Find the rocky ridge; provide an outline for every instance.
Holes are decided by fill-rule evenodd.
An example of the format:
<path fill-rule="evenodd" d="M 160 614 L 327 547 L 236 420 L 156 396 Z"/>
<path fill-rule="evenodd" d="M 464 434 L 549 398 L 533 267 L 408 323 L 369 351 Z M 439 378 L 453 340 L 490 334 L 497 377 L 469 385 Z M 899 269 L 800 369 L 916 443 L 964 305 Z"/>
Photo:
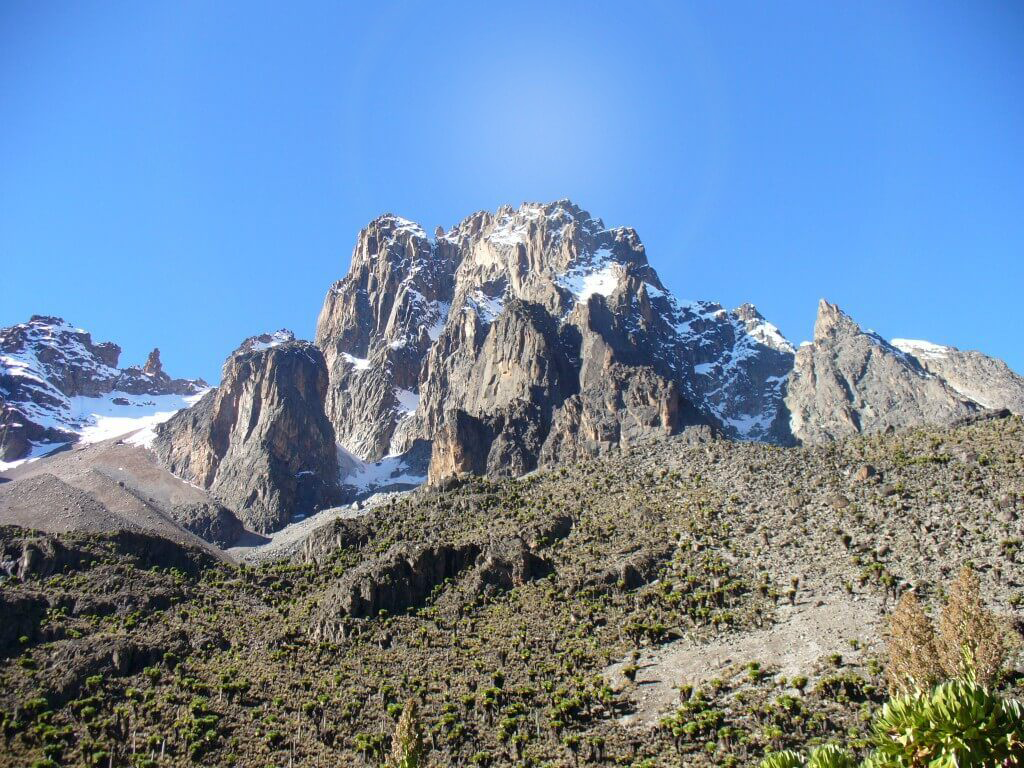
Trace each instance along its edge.
<path fill-rule="evenodd" d="M 835 305 L 821 300 L 812 343 L 799 349 L 787 387 L 786 404 L 791 413 L 792 434 L 800 441 L 813 443 L 835 440 L 855 434 L 932 424 L 951 425 L 993 406 L 1011 405 L 1019 414 L 1024 394 L 1024 379 L 1010 372 L 1006 365 L 978 353 L 965 353 L 928 344 L 902 342 L 903 348 L 861 328 Z"/>
<path fill-rule="evenodd" d="M 1005 409 L 1017 414 L 1024 414 L 1024 378 L 1011 370 L 1003 361 L 974 350 L 962 350 L 925 341 L 905 339 L 892 339 L 891 344 L 906 354 L 914 357 L 924 370 L 942 380 L 963 397 L 973 401 L 985 408 L 993 410 Z"/>
<path fill-rule="evenodd" d="M 835 306 L 822 301 L 814 343 L 799 352 L 750 303 L 730 311 L 710 301 L 681 302 L 666 292 L 635 230 L 609 227 L 568 200 L 475 213 L 448 231 L 438 228 L 432 238 L 416 223 L 387 213 L 360 232 L 348 277 L 331 286 L 319 317 L 315 341 L 327 358 L 330 377 L 327 412 L 345 451 L 368 462 L 402 455 L 416 440 L 433 444 L 429 476 L 434 480 L 461 473 L 518 475 L 540 466 L 605 453 L 703 424 L 731 438 L 784 444 L 833 440 L 849 434 L 932 423 L 949 424 L 989 407 L 1024 412 L 1024 381 L 993 357 L 920 342 L 905 350 L 861 329 Z"/>
<path fill-rule="evenodd" d="M 163 370 L 158 349 L 153 350 L 144 366 L 117 367 L 121 349 L 112 342 L 94 342 L 88 332 L 70 325 L 61 318 L 35 315 L 27 322 L 0 330 L 0 461 L 11 462 L 58 445 L 75 442 L 104 415 L 115 413 L 119 416 L 147 416 L 157 409 L 175 410 L 187 404 L 183 398 L 197 394 L 207 387 L 202 380 L 173 379 Z M 165 397 L 165 402 L 146 396 Z"/>

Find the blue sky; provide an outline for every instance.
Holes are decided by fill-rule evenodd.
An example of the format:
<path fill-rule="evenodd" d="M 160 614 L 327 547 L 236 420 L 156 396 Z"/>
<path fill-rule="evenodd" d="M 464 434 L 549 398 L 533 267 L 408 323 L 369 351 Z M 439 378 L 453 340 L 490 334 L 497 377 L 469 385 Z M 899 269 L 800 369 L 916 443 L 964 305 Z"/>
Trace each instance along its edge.
<path fill-rule="evenodd" d="M 1021 312 L 1024 251 L 1024 6 L 1015 2 L 539 3 L 394 3 L 8 2 L 0 6 L 0 326 L 22 321 L 34 313 L 58 314 L 125 348 L 124 362 L 139 362 L 157 344 L 171 373 L 217 379 L 223 358 L 247 335 L 284 326 L 309 337 L 328 284 L 344 275 L 358 230 L 380 212 L 394 211 L 432 228 L 505 203 L 571 197 L 609 224 L 636 227 L 661 278 L 682 298 L 707 298 L 732 306 L 751 300 L 795 342 L 810 337 L 818 298 L 826 296 L 882 335 L 921 338 L 994 353 L 1024 372 Z"/>

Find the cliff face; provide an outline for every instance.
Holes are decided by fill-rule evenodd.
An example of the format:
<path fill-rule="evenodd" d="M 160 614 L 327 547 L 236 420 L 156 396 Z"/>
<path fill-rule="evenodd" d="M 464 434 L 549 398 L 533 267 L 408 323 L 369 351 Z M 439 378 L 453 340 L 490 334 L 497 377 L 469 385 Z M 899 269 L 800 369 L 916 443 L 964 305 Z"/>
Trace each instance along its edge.
<path fill-rule="evenodd" d="M 429 238 L 418 225 L 389 215 L 374 221 L 359 236 L 348 277 L 331 287 L 319 318 L 316 341 L 327 359 L 330 381 L 326 410 L 344 449 L 367 461 L 402 453 L 419 440 L 434 441 L 431 478 L 461 471 L 516 474 L 573 456 L 597 454 L 695 424 L 713 425 L 731 437 L 790 442 L 782 401 L 782 382 L 792 364 L 792 347 L 749 305 L 732 312 L 710 302 L 680 302 L 671 297 L 648 262 L 643 244 L 631 228 L 609 228 L 567 200 L 474 214 L 452 229 Z"/>
<path fill-rule="evenodd" d="M 453 250 L 445 247 L 435 248 L 418 225 L 390 214 L 381 216 L 359 234 L 348 276 L 330 288 L 317 322 L 316 341 L 324 355 L 331 380 L 325 408 L 341 444 L 356 456 L 376 459 L 388 454 L 397 426 L 414 409 L 421 363 L 446 318 L 452 293 L 455 264 Z"/>
<path fill-rule="evenodd" d="M 250 529 L 263 533 L 277 530 L 294 517 L 300 517 L 334 502 L 337 495 L 338 468 L 334 431 L 323 410 L 328 386 L 327 368 L 322 353 L 311 343 L 298 341 L 287 331 L 249 339 L 225 362 L 221 387 L 206 394 L 199 403 L 158 426 L 152 447 L 164 465 L 175 474 L 203 488 L 232 509 Z"/>

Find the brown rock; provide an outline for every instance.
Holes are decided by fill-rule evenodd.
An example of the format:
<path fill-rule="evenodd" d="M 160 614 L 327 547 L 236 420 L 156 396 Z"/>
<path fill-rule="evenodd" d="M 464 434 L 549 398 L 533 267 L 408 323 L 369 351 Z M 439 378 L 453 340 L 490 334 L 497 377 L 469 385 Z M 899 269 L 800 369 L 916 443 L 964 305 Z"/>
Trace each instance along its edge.
<path fill-rule="evenodd" d="M 264 534 L 284 526 L 294 514 L 306 514 L 336 501 L 338 469 L 333 430 L 322 409 L 327 387 L 327 372 L 322 354 L 311 343 L 289 340 L 290 335 L 278 339 L 257 337 L 247 340 L 225 363 L 221 387 L 206 394 L 197 405 L 159 426 L 153 449 L 166 467 L 175 474 L 206 489 L 234 511 L 246 525 Z"/>

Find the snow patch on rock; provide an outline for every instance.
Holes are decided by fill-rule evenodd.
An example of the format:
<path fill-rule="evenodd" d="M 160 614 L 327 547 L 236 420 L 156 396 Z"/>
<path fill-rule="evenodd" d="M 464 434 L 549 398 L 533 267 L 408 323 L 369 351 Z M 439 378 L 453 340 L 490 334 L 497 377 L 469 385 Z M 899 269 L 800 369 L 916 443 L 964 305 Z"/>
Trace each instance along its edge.
<path fill-rule="evenodd" d="M 413 470 L 403 455 L 389 455 L 375 462 L 361 460 L 340 445 L 337 446 L 339 465 L 341 472 L 340 482 L 344 485 L 353 487 L 360 493 L 366 493 L 385 488 L 391 488 L 395 486 L 416 487 L 426 482 L 427 476 Z"/>
<path fill-rule="evenodd" d="M 945 346 L 922 340 L 894 338 L 890 340 L 890 344 L 903 352 L 911 355 L 920 359 L 943 359 L 949 356 L 952 348 Z"/>

